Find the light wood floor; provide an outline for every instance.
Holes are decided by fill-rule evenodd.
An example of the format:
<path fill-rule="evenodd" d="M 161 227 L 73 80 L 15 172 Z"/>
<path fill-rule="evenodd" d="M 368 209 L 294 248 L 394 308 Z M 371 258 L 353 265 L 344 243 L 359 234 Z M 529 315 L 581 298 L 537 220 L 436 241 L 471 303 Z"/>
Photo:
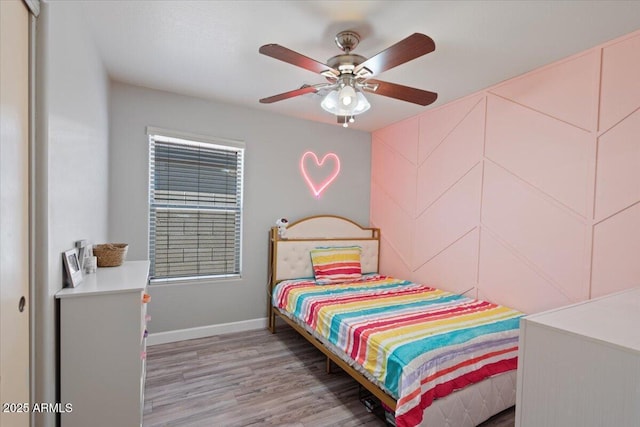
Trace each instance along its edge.
<path fill-rule="evenodd" d="M 144 427 L 169 426 L 235 427 L 254 426 L 385 426 L 384 422 L 367 411 L 358 398 L 358 384 L 336 367 L 331 375 L 325 372 L 325 356 L 289 327 L 280 326 L 277 334 L 273 335 L 265 330 L 238 333 L 148 347 L 144 419 Z M 482 427 L 510 427 L 514 425 L 514 410 L 510 409 L 485 422 Z"/>

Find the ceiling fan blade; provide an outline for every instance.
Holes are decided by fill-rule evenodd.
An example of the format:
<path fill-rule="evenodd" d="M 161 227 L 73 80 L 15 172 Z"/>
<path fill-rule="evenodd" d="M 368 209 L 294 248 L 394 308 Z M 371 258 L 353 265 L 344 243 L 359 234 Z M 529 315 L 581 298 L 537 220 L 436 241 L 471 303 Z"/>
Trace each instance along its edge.
<path fill-rule="evenodd" d="M 376 75 L 409 61 L 431 52 L 435 50 L 435 42 L 429 37 L 420 33 L 415 33 L 410 36 L 395 44 L 365 61 L 357 66 L 354 72 L 358 76 L 362 70 L 367 72 L 365 77 Z"/>
<path fill-rule="evenodd" d="M 259 47 L 259 52 L 265 55 L 311 71 L 320 74 L 326 75 L 327 71 L 337 77 L 340 74 L 339 71 L 332 68 L 327 65 L 282 46 L 277 44 L 267 44 Z"/>
<path fill-rule="evenodd" d="M 315 93 L 319 90 L 313 86 L 304 86 L 298 89 L 286 92 L 269 97 L 265 98 L 259 100 L 260 103 L 266 103 L 266 104 L 275 102 L 306 94 L 309 93 Z"/>
<path fill-rule="evenodd" d="M 437 98 L 437 93 L 432 92 L 415 88 L 373 79 L 369 79 L 362 88 L 364 91 L 401 100 L 425 106 L 435 102 Z M 375 85 L 377 85 L 377 89 L 374 89 Z"/>

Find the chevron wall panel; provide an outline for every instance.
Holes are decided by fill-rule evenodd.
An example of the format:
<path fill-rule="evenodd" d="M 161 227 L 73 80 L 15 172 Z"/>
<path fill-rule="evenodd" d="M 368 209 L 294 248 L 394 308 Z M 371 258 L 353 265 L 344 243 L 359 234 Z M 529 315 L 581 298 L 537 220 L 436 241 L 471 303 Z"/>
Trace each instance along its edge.
<path fill-rule="evenodd" d="M 375 134 L 377 138 L 383 141 L 399 155 L 413 164 L 417 164 L 418 141 L 419 135 L 419 121 L 416 117 L 400 122 L 382 129 Z"/>
<path fill-rule="evenodd" d="M 479 298 L 518 308 L 524 312 L 531 313 L 542 311 L 571 303 L 572 299 L 556 286 L 551 278 L 544 276 L 540 269 L 523 258 L 507 244 L 500 241 L 496 235 L 484 228 L 482 232 L 479 263 L 480 267 L 479 274 L 480 282 L 487 285 L 480 288 L 478 294 Z"/>
<path fill-rule="evenodd" d="M 640 108 L 624 120 L 601 136 L 598 141 L 596 196 L 596 219 L 603 219 L 629 207 L 640 200 Z"/>
<path fill-rule="evenodd" d="M 599 52 L 595 50 L 591 51 L 568 60 L 539 69 L 518 78 L 510 80 L 491 89 L 491 92 L 510 100 L 530 109 L 587 130 L 591 130 L 597 111 L 597 107 L 599 68 Z"/>
<path fill-rule="evenodd" d="M 478 102 L 465 118 L 459 123 L 452 130 L 418 167 L 417 198 L 418 215 L 426 209 L 457 182 L 464 175 L 482 160 L 485 104 L 483 100 Z"/>
<path fill-rule="evenodd" d="M 372 180 L 385 192 L 387 197 L 391 198 L 397 206 L 405 212 L 409 216 L 413 217 L 415 211 L 416 197 L 416 176 L 417 170 L 416 166 L 396 151 L 393 146 L 374 137 L 372 147 L 372 166 L 378 170 L 388 172 Z"/>
<path fill-rule="evenodd" d="M 459 292 L 473 288 L 470 294 L 509 305 L 529 313 L 545 310 L 640 285 L 640 104 L 640 31 L 607 43 L 375 132 L 373 136 L 371 224 L 382 228 L 381 271 Z"/>
<path fill-rule="evenodd" d="M 416 218 L 414 228 L 413 267 L 417 268 L 425 263 L 469 232 L 478 226 L 478 219 L 480 207 L 482 171 L 479 164 L 454 185 L 428 209 L 423 212 Z"/>
<path fill-rule="evenodd" d="M 637 59 L 640 51 L 640 36 L 636 35 L 628 38 L 623 38 L 617 42 L 611 43 L 602 49 L 602 68 L 599 130 L 606 131 L 640 107 L 640 63 Z"/>
<path fill-rule="evenodd" d="M 419 141 L 418 164 L 422 164 L 435 148 L 439 146 L 446 137 L 451 132 L 458 126 L 480 101 L 484 99 L 483 95 L 476 95 L 453 102 L 435 110 L 426 115 L 419 116 Z"/>
<path fill-rule="evenodd" d="M 640 202 L 619 213 L 596 225 L 594 233 L 592 291 L 593 297 L 601 296 L 611 292 L 618 291 L 639 285 L 640 269 Z"/>
<path fill-rule="evenodd" d="M 439 288 L 453 292 L 460 293 L 466 292 L 475 288 L 477 281 L 477 263 L 479 243 L 479 230 L 475 226 L 471 231 L 467 233 L 416 269 L 411 276 L 398 276 L 401 277 L 411 277 L 412 280 L 422 283 L 428 283 Z"/>
<path fill-rule="evenodd" d="M 500 165 L 539 190 L 562 203 L 582 216 L 587 216 L 589 200 L 587 184 L 589 177 L 589 155 L 593 148 L 593 136 L 588 132 L 510 101 L 490 95 L 488 102 L 486 145 L 486 157 Z"/>
<path fill-rule="evenodd" d="M 584 222 L 562 206 L 554 202 L 526 182 L 490 162 L 486 162 L 485 167 L 481 221 L 483 226 L 491 230 L 505 242 L 521 259 L 525 259 L 538 268 L 542 274 L 552 279 L 556 285 L 574 300 L 587 299 L 589 291 L 584 282 L 584 272 L 582 268 L 585 261 L 584 245 L 588 228 Z M 481 281 L 482 287 L 491 287 L 493 283 Z M 502 267 L 506 269 L 513 267 L 508 264 Z"/>

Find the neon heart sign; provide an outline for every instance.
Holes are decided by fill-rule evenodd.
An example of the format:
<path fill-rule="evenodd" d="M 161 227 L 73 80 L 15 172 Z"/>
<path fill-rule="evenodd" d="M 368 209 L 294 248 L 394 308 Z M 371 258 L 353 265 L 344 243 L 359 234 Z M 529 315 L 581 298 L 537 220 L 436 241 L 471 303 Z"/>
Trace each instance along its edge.
<path fill-rule="evenodd" d="M 301 156 L 300 165 L 301 172 L 307 184 L 316 198 L 319 198 L 321 194 L 337 177 L 340 171 L 340 161 L 338 156 L 334 153 L 327 153 L 320 161 L 315 153 L 311 151 L 307 151 Z M 325 178 L 318 183 L 313 180 L 309 173 L 309 169 L 307 169 L 307 164 L 310 164 L 314 167 L 322 170 Z M 333 167 L 330 171 L 325 166 L 325 162 L 328 160 L 333 160 Z M 312 158 L 313 162 L 309 162 Z"/>

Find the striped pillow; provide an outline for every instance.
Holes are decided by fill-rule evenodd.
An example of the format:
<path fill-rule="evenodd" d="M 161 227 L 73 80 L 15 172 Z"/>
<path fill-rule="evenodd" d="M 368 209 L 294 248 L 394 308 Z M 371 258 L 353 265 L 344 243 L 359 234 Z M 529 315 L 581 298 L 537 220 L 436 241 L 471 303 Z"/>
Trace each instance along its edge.
<path fill-rule="evenodd" d="M 318 247 L 310 251 L 311 257 L 316 283 L 323 284 L 339 283 L 344 281 L 358 279 L 362 277 L 361 262 L 361 246 L 347 246 L 345 247 Z"/>

